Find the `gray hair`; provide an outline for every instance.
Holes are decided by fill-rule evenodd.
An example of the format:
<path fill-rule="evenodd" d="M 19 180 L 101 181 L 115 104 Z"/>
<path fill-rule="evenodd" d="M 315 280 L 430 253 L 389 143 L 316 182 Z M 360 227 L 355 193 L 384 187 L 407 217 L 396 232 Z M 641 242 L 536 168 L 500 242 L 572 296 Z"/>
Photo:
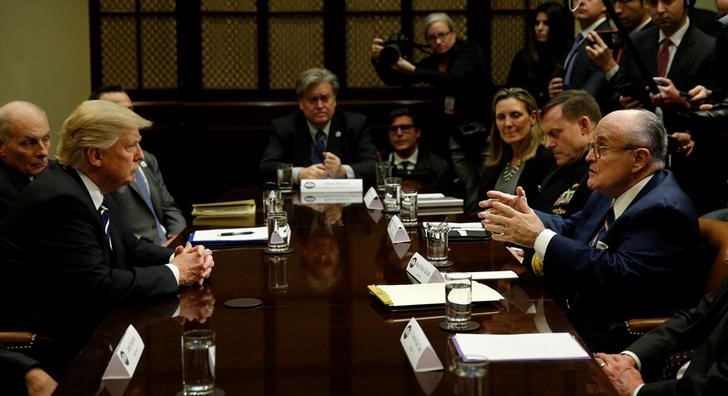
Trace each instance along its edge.
<path fill-rule="evenodd" d="M 47 121 L 47 116 L 44 110 L 32 103 L 24 101 L 12 101 L 0 107 L 0 141 L 7 142 L 12 138 L 11 122 L 13 118 L 20 114 L 24 115 L 30 112 L 35 112 L 43 116 Z"/>
<path fill-rule="evenodd" d="M 338 96 L 339 84 L 337 76 L 330 71 L 324 68 L 311 68 L 301 73 L 297 78 L 295 85 L 296 95 L 300 100 L 312 86 L 316 86 L 323 83 L 328 83 L 331 85 L 334 97 Z"/>
<path fill-rule="evenodd" d="M 455 31 L 455 26 L 453 21 L 446 13 L 440 12 L 435 12 L 437 13 L 432 13 L 427 16 L 424 21 L 424 28 L 423 35 L 425 40 L 427 40 L 427 31 L 431 25 L 437 22 L 442 22 L 446 23 L 450 31 Z"/>
<path fill-rule="evenodd" d="M 118 140 L 131 129 L 141 129 L 151 126 L 151 122 L 143 118 L 127 108 L 105 100 L 88 100 L 78 106 L 64 122 L 60 134 L 60 142 L 58 148 L 59 160 L 61 164 L 83 169 L 86 165 L 85 150 L 89 148 L 105 149 L 114 145 Z"/>
<path fill-rule="evenodd" d="M 653 113 L 643 109 L 639 109 L 634 121 L 626 136 L 625 143 L 639 147 L 645 147 L 650 151 L 651 157 L 649 162 L 656 165 L 661 169 L 665 166 L 665 160 L 667 153 L 667 132 L 661 120 Z"/>

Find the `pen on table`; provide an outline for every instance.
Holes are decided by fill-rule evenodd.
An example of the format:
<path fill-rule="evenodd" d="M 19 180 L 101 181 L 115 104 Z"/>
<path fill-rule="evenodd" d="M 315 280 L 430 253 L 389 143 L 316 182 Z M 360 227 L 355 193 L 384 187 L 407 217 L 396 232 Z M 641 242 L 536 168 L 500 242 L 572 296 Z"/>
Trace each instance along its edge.
<path fill-rule="evenodd" d="M 238 232 L 225 232 L 219 233 L 219 236 L 231 236 L 246 235 L 250 235 L 254 233 L 251 231 L 240 231 Z"/>

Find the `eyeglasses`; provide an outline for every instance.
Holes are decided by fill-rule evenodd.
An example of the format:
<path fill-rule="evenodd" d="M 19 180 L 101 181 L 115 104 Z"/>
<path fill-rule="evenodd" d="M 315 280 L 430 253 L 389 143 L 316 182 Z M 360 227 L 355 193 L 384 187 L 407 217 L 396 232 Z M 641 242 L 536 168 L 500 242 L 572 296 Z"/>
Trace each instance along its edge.
<path fill-rule="evenodd" d="M 399 125 L 393 125 L 389 127 L 389 132 L 394 133 L 401 129 L 403 131 L 402 132 L 406 133 L 412 130 L 414 126 L 413 124 L 403 124 Z"/>
<path fill-rule="evenodd" d="M 319 100 L 325 104 L 329 103 L 332 97 L 328 95 L 322 95 L 320 96 L 316 96 L 306 97 L 305 100 L 308 104 L 314 105 L 318 104 Z"/>
<path fill-rule="evenodd" d="M 450 31 L 446 32 L 441 32 L 434 35 L 430 35 L 426 37 L 427 42 L 432 43 L 438 41 L 436 40 L 441 40 L 441 41 L 448 37 L 448 36 L 453 32 Z"/>
<path fill-rule="evenodd" d="M 594 151 L 594 156 L 597 160 L 601 158 L 604 154 L 606 152 L 610 150 L 615 151 L 625 151 L 632 150 L 640 147 L 637 146 L 629 145 L 620 148 L 612 147 L 602 144 L 589 143 L 587 146 L 587 152 Z"/>

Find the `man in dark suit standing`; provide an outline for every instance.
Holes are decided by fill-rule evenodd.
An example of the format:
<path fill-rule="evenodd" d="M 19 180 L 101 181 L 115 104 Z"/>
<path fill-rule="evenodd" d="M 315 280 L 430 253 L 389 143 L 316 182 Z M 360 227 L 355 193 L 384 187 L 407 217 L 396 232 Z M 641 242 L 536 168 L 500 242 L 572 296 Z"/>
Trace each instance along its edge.
<path fill-rule="evenodd" d="M 16 200 L 21 190 L 25 187 L 48 166 L 48 150 L 50 143 L 50 130 L 48 120 L 44 111 L 32 103 L 21 101 L 14 101 L 0 107 L 0 221 L 4 218 Z"/>
<path fill-rule="evenodd" d="M 573 14 L 582 31 L 575 38 L 571 48 L 564 61 L 564 76 L 552 79 L 549 84 L 549 93 L 551 97 L 566 89 L 583 89 L 593 96 L 601 106 L 605 107 L 608 99 L 608 92 L 604 72 L 587 55 L 584 48 L 588 45 L 587 36 L 592 32 L 611 28 L 606 17 L 606 8 L 601 0 L 581 0 Z"/>
<path fill-rule="evenodd" d="M 725 341 L 728 337 L 728 279 L 715 294 L 706 295 L 697 306 L 689 310 L 679 312 L 662 325 L 641 337 L 620 354 L 596 354 L 597 360 L 620 395 L 728 395 L 728 376 L 724 369 L 728 361 L 728 345 Z M 693 350 L 688 366 L 684 366 L 678 371 L 677 378 L 658 380 L 660 374 L 666 360 L 671 354 Z"/>
<path fill-rule="evenodd" d="M 184 229 L 186 225 L 186 221 L 181 211 L 177 206 L 166 186 L 156 156 L 143 149 L 143 157 L 135 174 L 135 180 L 128 185 L 123 186 L 113 193 L 112 196 L 127 220 L 126 224 L 127 230 L 155 244 L 166 244 Z M 89 99 L 97 99 L 110 101 L 132 110 L 132 103 L 130 98 L 120 85 L 108 85 L 94 92 Z"/>
<path fill-rule="evenodd" d="M 651 18 L 646 4 L 646 0 L 616 0 L 611 2 L 613 2 L 614 10 L 623 26 L 630 34 L 641 31 L 653 26 Z"/>
<path fill-rule="evenodd" d="M 366 183 L 373 183 L 375 176 L 376 149 L 371 142 L 368 124 L 365 115 L 335 109 L 339 85 L 337 77 L 327 69 L 313 68 L 305 71 L 298 76 L 296 83 L 299 111 L 272 121 L 272 133 L 260 164 L 260 170 L 266 179 L 274 180 L 279 164 L 292 163 L 294 184 L 304 179 L 347 178 L 361 178 Z"/>
<path fill-rule="evenodd" d="M 562 92 L 547 102 L 541 111 L 542 117 L 541 126 L 547 139 L 545 145 L 553 154 L 556 165 L 539 185 L 539 193 L 529 205 L 533 208 L 548 213 L 567 217 L 581 210 L 591 194 L 591 190 L 587 184 L 589 164 L 586 160 L 588 145 L 591 141 L 595 127 L 601 118 L 599 107 L 594 98 L 584 90 L 568 90 Z"/>
<path fill-rule="evenodd" d="M 655 114 L 642 110 L 623 110 L 611 113 L 603 118 L 597 126 L 587 159 L 590 163 L 588 185 L 593 191 L 583 210 L 567 218 L 536 212 L 528 206 L 523 189 L 519 187 L 517 196 L 492 191 L 487 194 L 491 199 L 480 203 L 486 210 L 480 213 L 485 228 L 493 234 L 493 239 L 512 242 L 535 250 L 527 253 L 523 262 L 546 281 L 546 286 L 562 301 L 562 308 L 592 350 L 615 351 L 624 347 L 609 338 L 608 331 L 611 324 L 640 315 L 671 314 L 680 308 L 694 304 L 701 292 L 696 286 L 704 268 L 696 268 L 693 260 L 699 241 L 697 216 L 691 202 L 677 184 L 671 173 L 664 169 L 667 141 L 665 129 Z"/>
<path fill-rule="evenodd" d="M 60 136 L 59 152 L 60 168 L 47 170 L 22 192 L 0 228 L 0 266 L 9 281 L 0 291 L 0 329 L 29 331 L 44 334 L 53 333 L 74 312 L 95 312 L 122 302 L 137 301 L 159 295 L 179 293 L 180 287 L 200 283 L 209 275 L 214 264 L 211 252 L 203 247 L 179 246 L 174 251 L 136 238 L 123 227 L 124 217 L 107 194 L 134 180 L 134 174 L 142 157 L 139 129 L 152 124 L 131 111 L 108 101 L 88 101 L 81 104 L 65 121 Z"/>
<path fill-rule="evenodd" d="M 392 148 L 391 152 L 384 155 L 387 161 L 393 165 L 392 176 L 401 177 L 403 186 L 416 189 L 420 192 L 432 191 L 441 192 L 447 192 L 451 178 L 448 164 L 446 160 L 418 144 L 421 133 L 419 119 L 407 108 L 398 108 L 389 113 L 389 141 Z"/>

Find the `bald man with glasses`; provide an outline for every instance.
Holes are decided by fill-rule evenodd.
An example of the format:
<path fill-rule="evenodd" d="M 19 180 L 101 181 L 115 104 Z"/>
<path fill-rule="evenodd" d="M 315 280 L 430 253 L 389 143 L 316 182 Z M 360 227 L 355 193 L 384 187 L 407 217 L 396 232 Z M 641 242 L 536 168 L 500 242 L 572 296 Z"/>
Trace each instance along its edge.
<path fill-rule="evenodd" d="M 493 191 L 487 193 L 490 199 L 479 204 L 485 210 L 479 214 L 486 229 L 493 233 L 493 239 L 515 243 L 530 249 L 522 262 L 538 276 L 542 276 L 548 289 L 557 297 L 563 310 L 592 350 L 613 352 L 625 347 L 610 337 L 609 330 L 612 325 L 628 318 L 646 315 L 671 315 L 678 309 L 694 305 L 701 294 L 699 278 L 703 272 L 696 262 L 699 234 L 697 217 L 693 204 L 680 188 L 670 171 L 664 169 L 667 135 L 663 125 L 654 114 L 643 110 L 623 110 L 611 113 L 598 122 L 586 159 L 589 163 L 588 187 L 594 190 L 582 211 L 566 218 L 534 211 L 529 206 L 522 188 L 518 188 L 516 196 Z"/>

